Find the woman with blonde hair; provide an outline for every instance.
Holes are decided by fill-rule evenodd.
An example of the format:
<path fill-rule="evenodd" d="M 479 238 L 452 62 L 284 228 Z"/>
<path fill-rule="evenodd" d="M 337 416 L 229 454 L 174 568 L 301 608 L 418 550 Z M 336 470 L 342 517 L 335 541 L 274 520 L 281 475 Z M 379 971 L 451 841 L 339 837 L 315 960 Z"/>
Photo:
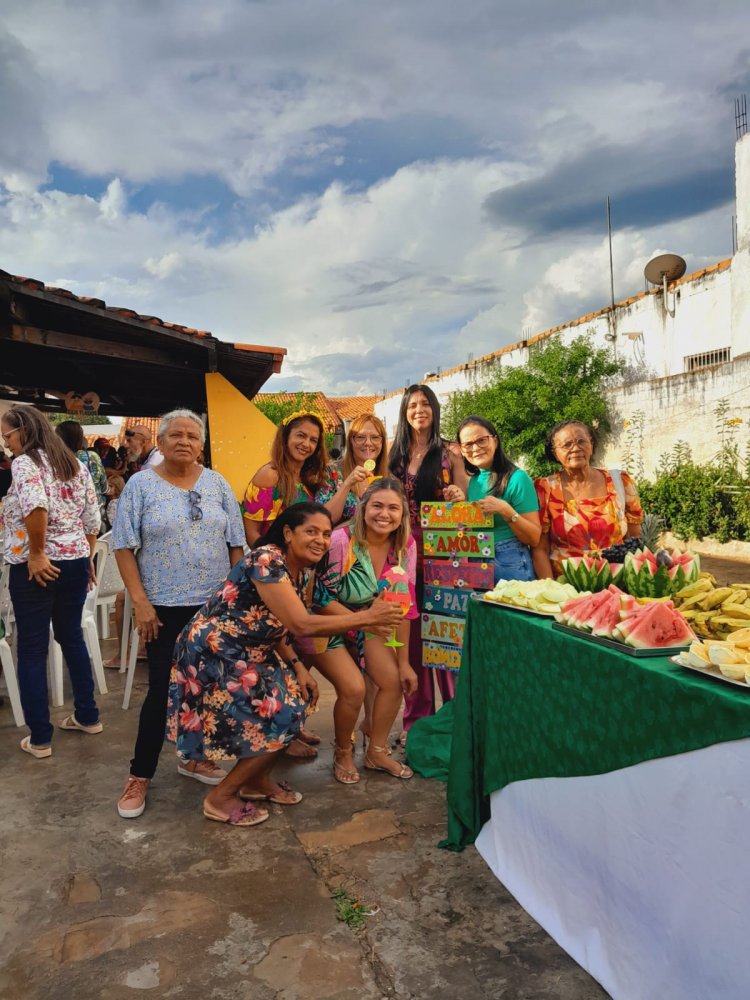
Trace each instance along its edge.
<path fill-rule="evenodd" d="M 403 592 L 404 616 L 393 633 L 394 645 L 386 645 L 383 638 L 358 631 L 331 638 L 324 653 L 315 656 L 312 662 L 336 689 L 337 699 L 334 708 L 335 743 L 334 778 L 344 784 L 354 784 L 361 779 L 353 763 L 351 735 L 365 695 L 365 685 L 358 664 L 363 665 L 365 673 L 377 689 L 369 722 L 371 740 L 365 759 L 365 768 L 385 772 L 399 778 L 410 778 L 413 774 L 409 768 L 390 759 L 387 740 L 404 696 L 412 694 L 416 687 L 417 677 L 410 663 L 408 642 L 411 622 L 417 615 L 414 588 L 416 573 L 416 546 L 410 530 L 408 506 L 400 483 L 392 477 L 377 478 L 365 491 L 353 521 L 336 529 L 332 535 L 328 566 L 318 583 L 316 597 L 329 614 L 369 607 L 380 592 L 393 591 L 398 582 Z"/>
<path fill-rule="evenodd" d="M 387 475 L 387 460 L 386 431 L 383 423 L 373 412 L 358 415 L 352 422 L 347 433 L 344 457 L 338 462 L 328 466 L 328 480 L 316 497 L 317 501 L 326 505 L 331 511 L 335 523 L 350 521 L 354 515 L 365 491 L 374 479 Z"/>

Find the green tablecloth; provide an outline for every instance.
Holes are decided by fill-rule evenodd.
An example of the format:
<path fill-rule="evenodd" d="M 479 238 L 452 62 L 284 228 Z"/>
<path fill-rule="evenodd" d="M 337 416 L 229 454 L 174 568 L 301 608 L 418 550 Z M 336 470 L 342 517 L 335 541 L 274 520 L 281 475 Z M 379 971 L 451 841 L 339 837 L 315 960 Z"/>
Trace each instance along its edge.
<path fill-rule="evenodd" d="M 471 601 L 455 700 L 448 788 L 448 838 L 440 845 L 456 851 L 473 842 L 490 814 L 489 794 L 512 782 L 532 778 L 592 775 L 750 735 L 750 692 L 687 671 L 664 657 L 640 659 L 552 629 L 552 621 Z"/>

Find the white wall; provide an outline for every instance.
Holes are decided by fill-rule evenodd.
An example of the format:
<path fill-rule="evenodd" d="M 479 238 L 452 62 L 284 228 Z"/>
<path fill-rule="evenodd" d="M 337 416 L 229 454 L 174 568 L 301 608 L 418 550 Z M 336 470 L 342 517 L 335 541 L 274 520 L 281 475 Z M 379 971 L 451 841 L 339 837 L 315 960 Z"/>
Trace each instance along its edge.
<path fill-rule="evenodd" d="M 733 258 L 668 287 L 666 308 L 662 289 L 658 289 L 571 322 L 555 331 L 564 344 L 583 334 L 589 335 L 596 346 L 612 346 L 616 355 L 642 374 L 642 381 L 620 388 L 613 395 L 613 406 L 620 422 L 642 413 L 644 444 L 642 459 L 649 475 L 663 452 L 670 451 L 676 439 L 688 440 L 698 461 L 708 460 L 717 452 L 714 409 L 718 399 L 729 397 L 733 413 L 744 421 L 738 430 L 739 440 L 746 440 L 750 421 L 750 235 L 750 133 L 736 144 L 736 176 L 738 249 Z M 526 364 L 530 349 L 519 344 L 427 380 L 443 405 L 454 392 L 472 388 L 486 379 L 497 366 Z M 686 357 L 729 347 L 734 364 L 717 366 L 686 376 Z M 375 411 L 384 421 L 390 438 L 394 434 L 402 393 L 398 391 L 376 403 Z M 614 463 L 622 445 L 617 437 L 606 451 Z M 546 336 L 531 339 L 542 343 Z"/>

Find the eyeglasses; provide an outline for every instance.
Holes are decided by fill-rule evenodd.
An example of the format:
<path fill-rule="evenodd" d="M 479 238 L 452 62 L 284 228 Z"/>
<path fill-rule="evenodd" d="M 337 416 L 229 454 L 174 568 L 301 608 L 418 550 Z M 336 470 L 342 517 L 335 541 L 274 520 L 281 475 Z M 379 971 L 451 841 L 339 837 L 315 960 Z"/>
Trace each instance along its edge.
<path fill-rule="evenodd" d="M 491 439 L 491 435 L 485 435 L 474 440 L 461 443 L 460 447 L 462 451 L 469 452 L 486 447 Z"/>
<path fill-rule="evenodd" d="M 352 438 L 353 442 L 360 445 L 369 444 L 378 444 L 382 442 L 382 436 L 378 434 L 374 435 L 360 434 L 355 434 Z"/>
<path fill-rule="evenodd" d="M 0 432 L 3 438 L 7 441 L 11 435 L 20 431 L 20 427 L 16 427 L 18 428 L 13 428 L 7 431 Z"/>
<path fill-rule="evenodd" d="M 572 450 L 576 447 L 582 448 L 591 444 L 590 440 L 586 437 L 581 437 L 574 440 L 553 445 L 556 451 L 568 452 Z"/>
<path fill-rule="evenodd" d="M 195 490 L 188 490 L 188 497 L 191 513 L 191 518 L 193 522 L 200 521 L 203 517 L 203 512 L 200 506 L 200 503 L 202 498 L 200 493 Z"/>

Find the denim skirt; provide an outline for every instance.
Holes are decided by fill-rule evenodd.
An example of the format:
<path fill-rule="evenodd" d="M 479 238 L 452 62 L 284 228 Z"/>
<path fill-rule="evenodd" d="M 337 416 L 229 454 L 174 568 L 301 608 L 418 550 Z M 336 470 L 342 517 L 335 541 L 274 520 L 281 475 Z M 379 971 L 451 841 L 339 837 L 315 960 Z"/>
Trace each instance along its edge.
<path fill-rule="evenodd" d="M 494 578 L 495 584 L 500 580 L 514 580 L 527 581 L 534 580 L 535 576 L 529 547 L 515 538 L 496 542 L 494 552 Z"/>

